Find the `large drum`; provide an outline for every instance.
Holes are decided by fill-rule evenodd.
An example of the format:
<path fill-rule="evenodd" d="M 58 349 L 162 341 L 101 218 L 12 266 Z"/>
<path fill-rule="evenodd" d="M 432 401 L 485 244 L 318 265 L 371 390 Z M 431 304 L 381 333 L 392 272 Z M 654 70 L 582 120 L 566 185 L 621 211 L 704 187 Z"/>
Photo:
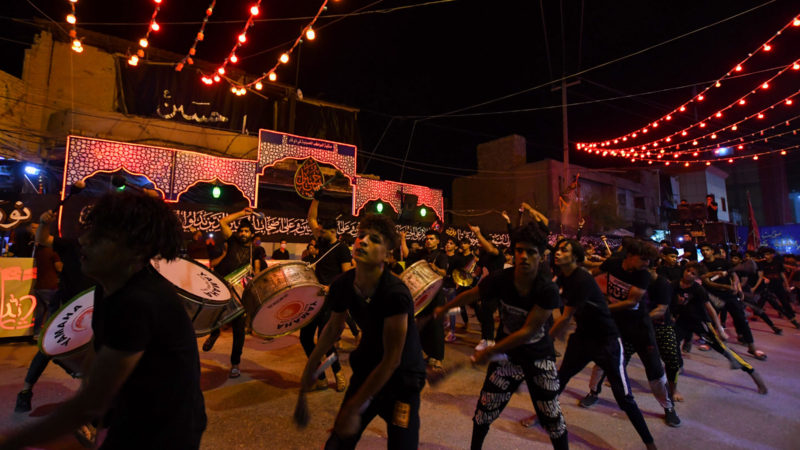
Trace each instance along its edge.
<path fill-rule="evenodd" d="M 318 281 L 313 269 L 303 262 L 288 262 L 263 270 L 246 288 L 242 298 L 242 302 L 247 313 L 248 321 L 253 333 L 262 337 L 275 337 L 287 334 L 308 324 L 320 311 L 325 302 L 323 287 Z"/>
<path fill-rule="evenodd" d="M 426 260 L 420 260 L 408 267 L 400 276 L 402 280 L 410 290 L 414 304 L 414 311 L 415 315 L 419 314 L 434 298 L 442 286 L 443 278 L 431 268 Z"/>
<path fill-rule="evenodd" d="M 193 261 L 179 258 L 171 261 L 153 259 L 150 264 L 165 278 L 174 285 L 192 322 L 197 336 L 203 336 L 243 313 L 243 309 L 238 299 L 232 293 L 226 281 L 205 267 Z"/>
<path fill-rule="evenodd" d="M 52 316 L 44 327 L 39 340 L 39 348 L 41 352 L 53 358 L 55 362 L 63 367 L 72 377 L 81 377 L 83 363 L 93 336 L 93 331 L 91 325 L 94 302 L 95 289 L 92 288 L 77 295 Z"/>

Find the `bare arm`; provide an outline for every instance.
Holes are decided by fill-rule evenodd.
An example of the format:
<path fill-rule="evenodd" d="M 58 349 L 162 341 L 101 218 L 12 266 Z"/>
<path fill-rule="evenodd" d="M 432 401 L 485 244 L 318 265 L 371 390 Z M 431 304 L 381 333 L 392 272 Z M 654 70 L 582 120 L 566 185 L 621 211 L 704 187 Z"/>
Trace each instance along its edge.
<path fill-rule="evenodd" d="M 548 226 L 549 222 L 548 218 L 523 201 L 522 206 L 537 222 L 541 222 L 546 226 Z"/>
<path fill-rule="evenodd" d="M 559 338 L 563 335 L 566 330 L 569 323 L 575 312 L 575 308 L 570 306 L 565 306 L 564 310 L 558 319 L 556 319 L 549 332 L 549 335 L 554 339 Z"/>
<path fill-rule="evenodd" d="M 450 309 L 470 304 L 480 299 L 479 288 L 476 286 L 459 294 L 445 305 L 435 308 L 434 313 L 434 317 L 437 319 L 444 316 L 445 313 Z"/>
<path fill-rule="evenodd" d="M 312 375 L 319 365 L 322 359 L 328 351 L 334 344 L 341 334 L 345 327 L 347 312 L 332 312 L 330 317 L 321 334 L 314 349 L 309 357 L 301 378 L 301 390 L 305 391 L 309 390 L 315 380 L 312 379 Z"/>
<path fill-rule="evenodd" d="M 528 315 L 525 324 L 518 330 L 496 343 L 496 345 L 475 353 L 472 358 L 478 363 L 488 360 L 492 355 L 503 353 L 527 342 L 541 328 L 552 313 L 553 309 L 544 309 L 538 306 L 535 306 Z"/>
<path fill-rule="evenodd" d="M 627 299 L 623 301 L 609 304 L 609 310 L 614 311 L 618 311 L 632 309 L 636 306 L 645 294 L 645 290 L 634 286 L 630 290 Z"/>
<path fill-rule="evenodd" d="M 398 234 L 400 234 L 400 243 L 401 259 L 405 260 L 408 257 L 409 253 L 409 249 L 407 245 L 406 238 L 406 232 L 402 231 Z"/>
<path fill-rule="evenodd" d="M 310 228 L 315 239 L 319 239 L 322 230 L 320 225 L 318 222 L 318 210 L 319 202 L 316 198 L 312 200 L 307 213 L 307 221 Z"/>
<path fill-rule="evenodd" d="M 657 321 L 661 321 L 666 313 L 669 305 L 665 305 L 661 304 L 663 305 L 658 305 L 651 311 L 649 315 L 652 320 Z"/>
<path fill-rule="evenodd" d="M 46 246 L 51 247 L 53 243 L 53 237 L 50 232 L 50 225 L 55 220 L 56 214 L 51 210 L 43 212 L 40 218 L 40 225 L 37 229 L 35 235 L 35 241 L 36 245 Z"/>
<path fill-rule="evenodd" d="M 479 227 L 477 226 L 469 225 L 469 227 L 475 234 L 482 248 L 488 253 L 492 255 L 498 255 L 499 251 L 496 247 L 483 236 Z"/>
<path fill-rule="evenodd" d="M 234 221 L 240 218 L 253 212 L 252 208 L 247 207 L 242 210 L 231 214 L 226 216 L 220 220 L 220 224 L 221 230 L 223 237 L 227 240 L 233 233 L 229 225 Z"/>
<path fill-rule="evenodd" d="M 103 347 L 95 357 L 95 361 L 88 375 L 88 382 L 80 388 L 76 395 L 61 405 L 55 412 L 9 436 L 4 442 L 0 443 L 0 449 L 11 449 L 48 441 L 68 433 L 88 422 L 103 415 L 110 405 L 119 390 L 135 368 L 144 352 L 125 352 Z"/>
<path fill-rule="evenodd" d="M 758 270 L 758 279 L 752 290 L 754 292 L 756 292 L 760 286 L 765 280 L 764 274 L 763 271 Z"/>

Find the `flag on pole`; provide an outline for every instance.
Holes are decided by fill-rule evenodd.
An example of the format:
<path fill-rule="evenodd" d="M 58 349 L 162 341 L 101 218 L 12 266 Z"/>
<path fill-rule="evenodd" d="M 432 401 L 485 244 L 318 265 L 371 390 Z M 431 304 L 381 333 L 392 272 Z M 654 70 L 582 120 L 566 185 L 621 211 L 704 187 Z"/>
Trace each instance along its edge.
<path fill-rule="evenodd" d="M 761 244 L 760 235 L 758 225 L 756 221 L 754 212 L 750 198 L 749 190 L 747 193 L 748 215 L 749 215 L 748 222 L 747 250 L 757 251 Z"/>

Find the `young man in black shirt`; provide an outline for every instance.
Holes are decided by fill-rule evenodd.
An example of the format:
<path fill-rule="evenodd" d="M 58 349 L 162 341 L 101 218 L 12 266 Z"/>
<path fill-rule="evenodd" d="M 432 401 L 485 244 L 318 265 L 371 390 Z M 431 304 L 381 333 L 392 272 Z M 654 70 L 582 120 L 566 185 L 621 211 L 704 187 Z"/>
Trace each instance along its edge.
<path fill-rule="evenodd" d="M 514 254 L 514 267 L 489 275 L 476 287 L 464 292 L 447 304 L 436 309 L 435 317 L 442 317 L 448 309 L 473 303 L 481 298 L 499 298 L 501 323 L 497 335 L 496 345 L 477 352 L 472 356 L 473 361 L 479 364 L 490 361 L 486 376 L 473 419 L 472 450 L 481 448 L 493 421 L 497 419 L 522 381 L 526 382 L 534 408 L 543 427 L 547 430 L 554 448 L 564 449 L 568 448 L 567 430 L 558 399 L 560 388 L 555 362 L 555 352 L 552 341 L 547 332 L 546 323 L 554 310 L 560 306 L 558 288 L 542 270 L 544 248 L 547 243 L 547 228 L 532 222 L 515 230 L 511 237 Z"/>
<path fill-rule="evenodd" d="M 193 326 L 173 286 L 152 269 L 149 260 L 157 255 L 167 260 L 177 258 L 181 245 L 180 225 L 176 215 L 159 199 L 131 193 L 113 193 L 102 197 L 87 216 L 88 230 L 80 239 L 82 271 L 98 282 L 91 324 L 94 335 L 92 349 L 86 360 L 87 375 L 75 396 L 61 404 L 55 412 L 5 438 L 0 438 L 0 449 L 12 449 L 48 441 L 74 430 L 83 424 L 102 418 L 108 432 L 101 448 L 198 448 L 206 423 L 203 395 L 200 386 L 200 367 Z"/>
<path fill-rule="evenodd" d="M 714 255 L 714 247 L 708 243 L 701 243 L 699 247 L 703 257 L 702 263 L 708 272 L 701 277 L 708 292 L 718 298 L 721 302 L 721 308 L 727 311 L 731 316 L 740 341 L 748 347 L 748 353 L 760 360 L 766 359 L 766 355 L 763 351 L 756 349 L 752 333 L 744 313 L 744 307 L 740 297 L 744 297 L 737 275 L 733 271 L 731 263 Z"/>
<path fill-rule="evenodd" d="M 397 244 L 397 234 L 390 220 L 382 216 L 369 215 L 362 219 L 353 251 L 356 267 L 348 271 L 331 284 L 327 301 L 331 304 L 332 312 L 306 365 L 301 380 L 301 396 L 314 385 L 313 374 L 323 357 L 343 332 L 348 311 L 363 331 L 363 337 L 349 358 L 353 374 L 325 449 L 353 449 L 371 420 L 378 414 L 387 424 L 387 448 L 414 449 L 418 448 L 420 420 L 419 416 L 420 394 L 425 382 L 425 368 L 415 321 L 411 294 L 403 282 L 389 271 L 385 264 L 388 254 Z"/>
<path fill-rule="evenodd" d="M 327 288 L 343 273 L 352 268 L 352 255 L 346 244 L 337 236 L 337 223 L 335 219 L 328 219 L 318 220 L 318 214 L 320 191 L 317 191 L 310 205 L 307 215 L 308 224 L 317 243 L 318 255 L 313 264 L 318 281 Z M 300 341 L 306 355 L 310 356 L 315 347 L 315 336 L 318 338 L 330 315 L 330 306 L 327 301 L 312 321 L 300 330 Z M 332 367 L 336 383 L 336 391 L 343 392 L 347 386 L 338 356 Z M 324 372 L 320 374 L 314 389 L 319 390 L 328 389 L 327 379 Z M 329 355 L 338 352 L 332 346 L 328 351 Z"/>
<path fill-rule="evenodd" d="M 592 275 L 580 265 L 585 257 L 583 248 L 577 240 L 565 239 L 556 244 L 555 263 L 558 268 L 558 283 L 561 288 L 564 301 L 564 309 L 560 317 L 554 323 L 549 332 L 551 338 L 556 339 L 563 335 L 571 319 L 575 318 L 576 330 L 569 338 L 564 357 L 558 371 L 560 390 L 563 391 L 570 379 L 582 370 L 590 361 L 594 361 L 607 374 L 617 404 L 626 414 L 646 446 L 654 448 L 653 438 L 642 415 L 633 397 L 623 359 L 624 350 L 616 325 L 609 310 L 607 301 Z M 524 420 L 524 426 L 532 423 L 535 417 Z"/>
<path fill-rule="evenodd" d="M 443 290 L 440 290 L 429 304 L 421 311 L 417 315 L 421 322 L 425 323 L 419 330 L 423 350 L 428 357 L 428 364 L 434 373 L 442 373 L 444 370 L 442 362 L 445 354 L 444 343 L 445 336 L 443 322 L 436 320 L 424 320 L 432 314 L 434 309 L 444 304 L 445 300 Z M 446 276 L 449 263 L 448 257 L 439 247 L 440 240 L 437 232 L 433 230 L 428 230 L 425 235 L 424 248 L 409 254 L 405 242 L 401 242 L 401 251 L 403 256 L 407 256 L 406 268 L 421 260 L 427 261 L 431 269 L 442 277 Z"/>
<path fill-rule="evenodd" d="M 742 299 L 744 305 L 752 311 L 754 316 L 753 320 L 757 317 L 764 321 L 773 331 L 776 335 L 781 335 L 783 332 L 781 328 L 777 327 L 756 300 L 753 288 L 756 285 L 758 277 L 758 267 L 754 259 L 743 260 L 742 253 L 732 251 L 730 254 L 731 263 L 733 267 L 732 270 L 736 273 L 739 278 L 743 296 Z M 720 319 L 723 324 L 726 320 L 725 311 L 720 312 Z M 775 302 L 778 308 L 780 308 L 779 303 Z"/>
<path fill-rule="evenodd" d="M 247 207 L 242 210 L 226 216 L 220 219 L 221 234 L 225 240 L 225 252 L 217 258 L 211 261 L 212 269 L 221 277 L 225 277 L 243 266 L 249 266 L 252 271 L 254 228 L 248 219 L 241 220 L 235 234 L 231 228 L 231 224 L 235 221 L 254 212 L 251 208 Z M 246 320 L 243 313 L 231 321 L 231 326 L 233 337 L 230 359 L 231 367 L 229 374 L 229 378 L 238 378 L 241 373 L 239 368 L 245 340 L 245 328 Z M 211 333 L 202 346 L 203 351 L 210 351 L 222 331 L 218 328 Z"/>
<path fill-rule="evenodd" d="M 275 249 L 272 254 L 271 259 L 276 260 L 286 260 L 290 259 L 290 255 L 287 249 L 287 243 L 285 240 L 281 240 L 279 248 Z"/>
<path fill-rule="evenodd" d="M 675 411 L 673 402 L 668 393 L 667 380 L 658 349 L 652 322 L 644 304 L 645 294 L 652 278 L 648 270 L 650 262 L 658 257 L 654 247 L 642 241 L 631 239 L 624 244 L 623 256 L 609 258 L 600 267 L 600 271 L 606 273 L 607 287 L 606 295 L 609 303 L 609 308 L 620 332 L 623 342 L 633 348 L 642 362 L 653 394 L 665 411 L 665 422 L 672 427 L 680 426 L 680 420 Z M 596 365 L 590 381 L 590 391 L 579 404 L 584 407 L 589 407 L 595 403 L 602 384 L 602 371 Z"/>
<path fill-rule="evenodd" d="M 705 266 L 699 263 L 689 263 L 684 269 L 683 277 L 673 284 L 673 300 L 670 308 L 675 317 L 675 331 L 679 341 L 690 337 L 694 332 L 702 337 L 713 349 L 727 358 L 733 369 L 740 369 L 749 374 L 755 383 L 760 394 L 767 394 L 767 388 L 760 376 L 755 369 L 725 345 L 720 337 L 722 327 L 711 304 L 704 288 L 696 282 L 706 271 Z"/>
<path fill-rule="evenodd" d="M 475 349 L 479 351 L 495 344 L 495 332 L 494 313 L 497 309 L 497 299 L 489 298 L 481 298 L 478 303 L 476 315 L 480 323 L 481 331 L 481 339 Z M 505 262 L 505 256 L 502 251 L 496 247 L 483 236 L 479 227 L 474 225 L 469 225 L 470 230 L 475 234 L 480 244 L 481 252 L 478 264 L 481 269 L 484 276 L 502 270 Z"/>
<path fill-rule="evenodd" d="M 660 251 L 660 263 L 657 270 L 658 274 L 663 276 L 671 282 L 681 279 L 682 269 L 678 262 L 678 251 L 672 247 L 663 247 Z"/>
<path fill-rule="evenodd" d="M 762 307 L 764 302 L 769 300 L 771 305 L 781 314 L 789 320 L 796 328 L 800 328 L 800 323 L 795 318 L 795 313 L 792 308 L 789 296 L 789 288 L 783 264 L 776 256 L 775 250 L 771 248 L 766 248 L 762 253 L 764 260 L 758 264 L 758 280 L 752 290 L 756 291 L 763 285 L 765 290 L 777 297 L 781 304 L 779 304 L 766 292 L 762 292 L 762 300 L 759 302 Z"/>

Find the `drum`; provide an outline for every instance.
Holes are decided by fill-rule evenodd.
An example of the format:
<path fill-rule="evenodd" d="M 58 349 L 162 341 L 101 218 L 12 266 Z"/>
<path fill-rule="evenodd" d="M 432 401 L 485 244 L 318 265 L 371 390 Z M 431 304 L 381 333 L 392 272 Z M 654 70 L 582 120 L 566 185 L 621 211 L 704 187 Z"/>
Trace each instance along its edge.
<path fill-rule="evenodd" d="M 79 294 L 67 303 L 49 319 L 43 330 L 39 340 L 39 348 L 41 352 L 53 358 L 55 362 L 63 367 L 73 377 L 80 377 L 84 359 L 88 351 L 93 335 L 91 324 L 94 302 L 94 293 L 96 289 L 92 288 Z"/>
<path fill-rule="evenodd" d="M 416 315 L 426 307 L 434 298 L 442 286 L 443 278 L 432 269 L 426 260 L 420 260 L 409 266 L 400 276 L 402 280 L 410 290 L 414 304 L 414 313 Z"/>
<path fill-rule="evenodd" d="M 252 332 L 260 337 L 275 337 L 285 335 L 306 325 L 320 312 L 325 301 L 323 287 L 318 281 L 313 269 L 303 262 L 293 261 L 270 267 L 260 273 L 245 289 L 242 300 Z"/>
<path fill-rule="evenodd" d="M 151 265 L 166 279 L 174 285 L 192 322 L 197 336 L 203 336 L 244 312 L 239 301 L 233 294 L 226 281 L 205 267 L 193 261 L 179 258 L 172 261 L 151 259 Z"/>

